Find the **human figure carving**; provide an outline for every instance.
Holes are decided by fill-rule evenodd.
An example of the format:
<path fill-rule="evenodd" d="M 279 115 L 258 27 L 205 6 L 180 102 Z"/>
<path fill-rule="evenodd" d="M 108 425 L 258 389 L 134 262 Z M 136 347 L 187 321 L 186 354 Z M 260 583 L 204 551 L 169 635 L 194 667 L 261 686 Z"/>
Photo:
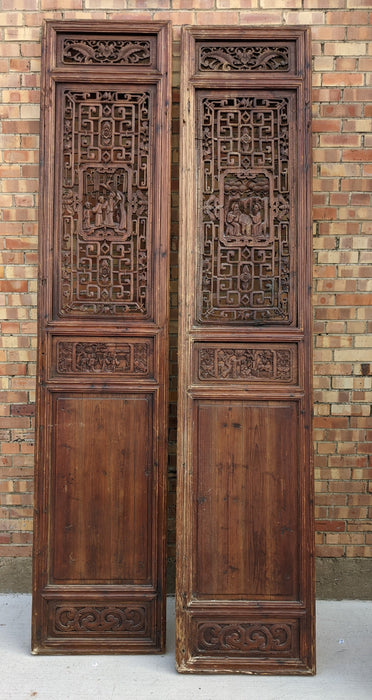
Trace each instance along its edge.
<path fill-rule="evenodd" d="M 102 226 L 103 222 L 103 216 L 105 211 L 107 207 L 107 203 L 102 195 L 100 195 L 98 199 L 98 201 L 96 205 L 92 210 L 95 215 L 95 227 L 99 227 Z"/>
<path fill-rule="evenodd" d="M 102 186 L 109 191 L 108 197 L 106 201 L 104 221 L 104 224 L 109 227 L 115 227 L 114 216 L 114 212 L 115 206 L 119 199 L 118 193 L 113 190 L 107 185 L 103 184 Z"/>
<path fill-rule="evenodd" d="M 84 206 L 83 215 L 83 227 L 84 229 L 88 229 L 92 227 L 91 220 L 91 206 L 90 202 L 86 202 Z"/>
<path fill-rule="evenodd" d="M 252 220 L 249 214 L 242 212 L 238 202 L 234 201 L 226 216 L 226 232 L 228 236 L 239 237 L 243 236 L 247 237 L 251 237 Z"/>
<path fill-rule="evenodd" d="M 125 194 L 119 191 L 117 191 L 117 195 L 120 201 L 120 215 L 119 230 L 124 231 L 128 230 L 127 229 L 127 221 L 126 202 L 126 198 Z"/>
<path fill-rule="evenodd" d="M 261 211 L 259 206 L 256 201 L 252 208 L 252 233 L 254 240 L 258 241 L 263 239 L 264 235 L 262 218 Z"/>

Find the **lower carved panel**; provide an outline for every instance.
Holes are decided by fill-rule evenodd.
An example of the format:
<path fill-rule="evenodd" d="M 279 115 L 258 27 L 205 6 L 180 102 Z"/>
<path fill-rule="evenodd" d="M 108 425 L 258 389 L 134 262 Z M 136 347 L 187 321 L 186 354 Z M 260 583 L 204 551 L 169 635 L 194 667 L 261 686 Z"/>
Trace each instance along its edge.
<path fill-rule="evenodd" d="M 298 657 L 298 646 L 299 626 L 297 620 L 283 621 L 272 621 L 232 622 L 200 621 L 194 620 L 194 639 L 196 639 L 196 653 L 200 655 L 225 656 L 263 656 Z"/>
<path fill-rule="evenodd" d="M 144 634 L 146 629 L 146 608 L 142 605 L 135 605 L 119 606 L 112 605 L 99 607 L 86 605 L 82 607 L 78 607 L 67 604 L 55 607 L 54 619 L 52 623 L 52 634 L 90 634 L 94 635 L 104 633 L 127 633 Z"/>

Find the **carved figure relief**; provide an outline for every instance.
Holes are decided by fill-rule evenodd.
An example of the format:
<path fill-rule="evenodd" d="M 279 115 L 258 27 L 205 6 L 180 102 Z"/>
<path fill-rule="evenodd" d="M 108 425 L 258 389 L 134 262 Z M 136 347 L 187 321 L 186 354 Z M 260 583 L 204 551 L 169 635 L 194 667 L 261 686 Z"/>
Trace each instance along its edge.
<path fill-rule="evenodd" d="M 96 39 L 65 39 L 63 45 L 63 50 L 62 57 L 63 63 L 69 64 L 73 63 L 86 64 L 104 64 L 127 65 L 137 64 L 146 65 L 151 64 L 150 42 L 146 40 L 138 41 L 130 40 Z"/>
<path fill-rule="evenodd" d="M 269 208 L 271 214 L 273 197 L 272 179 L 270 173 L 253 171 L 227 171 L 222 175 L 220 187 L 220 241 L 228 247 L 252 245 L 262 247 L 272 242 L 273 234 L 272 222 L 269 218 Z"/>
<path fill-rule="evenodd" d="M 55 614 L 54 629 L 54 633 L 75 633 L 120 632 L 143 632 L 145 628 L 145 608 L 141 606 L 128 606 L 118 607 L 114 606 L 96 607 L 87 606 L 81 607 L 67 606 L 56 607 Z"/>
<path fill-rule="evenodd" d="M 244 347 L 240 346 L 223 348 L 213 347 L 199 348 L 198 356 L 199 380 L 228 380 L 235 379 L 247 381 L 264 380 L 270 380 L 295 383 L 297 372 L 297 364 L 295 354 L 295 347 L 291 346 L 287 349 L 271 349 L 268 345 L 264 347 Z"/>
<path fill-rule="evenodd" d="M 250 653 L 254 652 L 261 653 L 269 652 L 270 654 L 274 652 L 289 654 L 294 653 L 294 642 L 293 627 L 297 628 L 297 623 L 292 624 L 284 623 L 265 624 L 259 623 L 244 623 L 236 624 L 207 622 L 198 624 L 198 651 L 203 654 L 210 652 L 231 653 Z"/>
<path fill-rule="evenodd" d="M 200 227 L 203 236 L 202 275 L 200 282 L 199 322 L 289 323 L 291 319 L 290 298 L 290 212 L 289 129 L 288 120 L 290 97 L 257 97 L 238 94 L 230 98 L 199 97 L 199 164 L 202 186 L 200 194 L 202 201 Z"/>
<path fill-rule="evenodd" d="M 148 253 L 148 237 L 149 225 L 148 196 L 151 172 L 151 135 L 149 126 L 151 94 L 93 90 L 89 93 L 66 89 L 64 96 L 63 184 L 62 203 L 61 288 L 59 313 L 64 315 L 87 314 L 106 315 L 147 314 Z"/>
<path fill-rule="evenodd" d="M 289 71 L 289 51 L 288 46 L 274 46 L 267 42 L 263 42 L 262 45 L 243 43 L 236 42 L 233 46 L 229 43 L 222 42 L 217 45 L 205 44 L 200 44 L 198 53 L 199 61 L 199 70 L 204 71 Z"/>
<path fill-rule="evenodd" d="M 83 207 L 78 210 L 82 216 L 82 221 L 79 228 L 82 238 L 89 240 L 103 239 L 110 240 L 127 240 L 131 233 L 131 202 L 132 196 L 131 189 L 131 171 L 124 168 L 104 168 L 94 169 L 89 167 L 81 171 L 80 186 L 80 199 L 83 203 Z"/>
<path fill-rule="evenodd" d="M 149 375 L 149 366 L 150 346 L 149 342 L 115 343 L 81 342 L 59 341 L 57 345 L 57 373 L 62 374 L 85 373 L 117 373 L 122 374 Z"/>

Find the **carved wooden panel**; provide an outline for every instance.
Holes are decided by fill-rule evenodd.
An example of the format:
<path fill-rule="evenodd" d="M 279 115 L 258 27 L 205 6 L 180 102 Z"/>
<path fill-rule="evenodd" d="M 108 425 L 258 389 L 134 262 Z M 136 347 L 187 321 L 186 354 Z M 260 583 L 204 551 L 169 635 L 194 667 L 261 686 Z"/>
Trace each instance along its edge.
<path fill-rule="evenodd" d="M 168 23 L 50 22 L 45 25 L 42 100 L 42 156 L 40 230 L 39 347 L 38 353 L 37 444 L 32 645 L 33 653 L 161 652 L 165 641 L 165 521 L 167 409 L 167 313 L 169 210 L 169 115 L 170 33 Z"/>
<path fill-rule="evenodd" d="M 295 59 L 294 46 L 293 42 L 273 42 L 261 40 L 249 41 L 236 39 L 233 44 L 227 41 L 210 42 L 206 40 L 198 44 L 197 51 L 198 71 L 236 71 L 240 72 L 251 71 L 268 71 L 289 72 L 293 68 Z"/>
<path fill-rule="evenodd" d="M 153 343 L 151 339 L 134 339 L 127 337 L 123 340 L 108 337 L 102 338 L 96 337 L 88 341 L 85 337 L 74 338 L 69 337 L 53 337 L 53 361 L 52 372 L 54 376 L 63 375 L 89 374 L 104 377 L 108 374 L 128 376 L 132 375 L 138 378 L 153 377 Z"/>
<path fill-rule="evenodd" d="M 183 72 L 181 90 L 181 182 L 179 398 L 177 621 L 177 667 L 180 672 L 314 673 L 314 603 L 311 420 L 311 321 L 310 76 L 310 36 L 305 28 L 238 29 L 220 28 L 187 28 L 183 34 Z"/>
<path fill-rule="evenodd" d="M 154 147 L 153 130 L 150 126 L 154 119 L 154 90 L 132 89 L 129 93 L 122 90 L 105 90 L 67 89 L 62 87 L 57 92 L 57 114 L 64 114 L 61 129 L 64 135 L 62 159 L 63 164 L 61 189 L 62 193 L 60 222 L 61 226 L 59 259 L 60 281 L 57 311 L 60 315 L 77 316 L 105 315 L 122 316 L 138 314 L 145 318 L 148 314 L 149 297 L 148 288 L 151 265 L 149 195 Z"/>
<path fill-rule="evenodd" d="M 295 264 L 289 242 L 290 210 L 290 191 L 295 196 L 292 170 L 289 166 L 289 122 L 295 108 L 294 95 L 256 97 L 244 90 L 232 98 L 198 94 L 199 136 L 202 142 L 197 166 L 203 183 L 202 210 L 203 249 L 199 297 L 201 306 L 198 317 L 201 322 L 288 323 L 292 320 L 294 289 L 289 280 L 295 276 Z M 291 139 L 291 148 L 295 149 L 295 141 Z"/>
<path fill-rule="evenodd" d="M 293 384 L 297 383 L 297 347 L 293 344 L 239 344 L 235 343 L 217 344 L 208 343 L 203 344 L 195 344 L 197 369 L 196 370 L 197 380 L 203 381 L 218 380 L 224 382 L 234 380 L 252 382 L 260 382 L 271 381 L 289 383 Z"/>
<path fill-rule="evenodd" d="M 196 640 L 195 653 L 202 656 L 212 652 L 217 656 L 233 655 L 235 659 L 243 658 L 248 654 L 254 658 L 265 657 L 289 658 L 298 656 L 299 650 L 299 629 L 298 620 L 286 620 L 285 623 L 279 619 L 274 622 L 270 619 L 260 621 L 253 619 L 249 622 L 242 623 L 238 621 L 232 621 L 228 623 L 208 620 L 198 621 L 196 617 L 193 621 L 193 630 Z"/>

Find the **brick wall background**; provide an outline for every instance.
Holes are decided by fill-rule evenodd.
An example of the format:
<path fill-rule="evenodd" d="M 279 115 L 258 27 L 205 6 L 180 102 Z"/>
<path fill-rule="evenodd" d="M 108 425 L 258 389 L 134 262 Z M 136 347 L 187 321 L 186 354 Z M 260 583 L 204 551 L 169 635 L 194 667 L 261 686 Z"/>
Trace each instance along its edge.
<path fill-rule="evenodd" d="M 372 561 L 372 467 L 371 463 L 372 429 L 371 411 L 372 339 L 372 286 L 369 263 L 372 259 L 372 0 L 0 0 L 1 131 L 0 136 L 0 323 L 0 564 L 21 561 L 26 569 L 31 556 L 32 526 L 34 409 L 36 327 L 37 224 L 40 37 L 43 19 L 171 19 L 174 27 L 174 127 L 172 176 L 173 180 L 171 252 L 171 351 L 169 495 L 169 555 L 172 562 L 175 552 L 175 501 L 177 254 L 178 101 L 179 97 L 180 27 L 184 24 L 310 25 L 313 35 L 314 227 L 314 414 L 316 487 L 317 555 L 325 561 Z"/>

